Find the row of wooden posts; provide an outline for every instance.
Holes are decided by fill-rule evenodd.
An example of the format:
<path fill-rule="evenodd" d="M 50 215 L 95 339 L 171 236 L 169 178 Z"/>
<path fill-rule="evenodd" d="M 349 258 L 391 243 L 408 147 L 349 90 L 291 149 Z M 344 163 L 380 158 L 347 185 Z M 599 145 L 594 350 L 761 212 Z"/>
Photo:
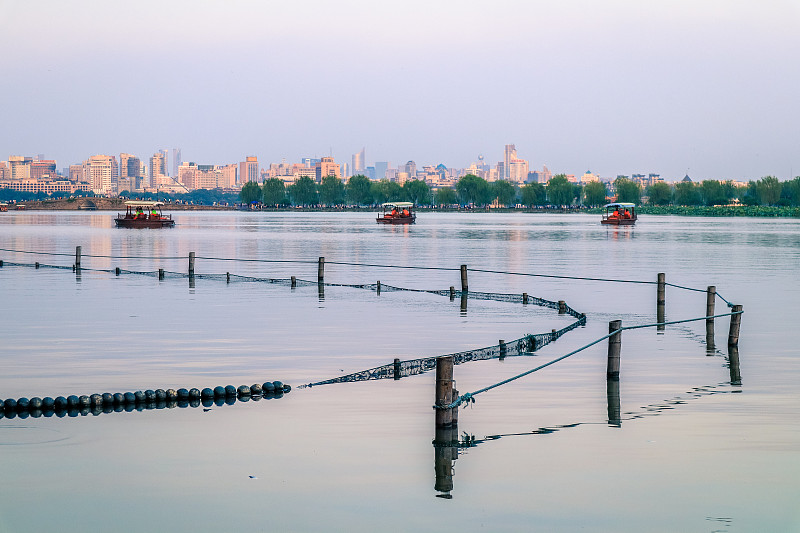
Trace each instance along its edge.
<path fill-rule="evenodd" d="M 435 410 L 437 427 L 445 427 L 457 425 L 458 417 L 458 407 L 447 409 L 441 408 L 453 403 L 458 397 L 453 376 L 454 361 L 452 356 L 442 356 L 436 360 Z M 622 320 L 609 321 L 609 331 L 607 359 L 607 381 L 618 382 L 620 374 Z M 731 310 L 728 340 L 729 354 L 732 359 L 730 363 L 738 369 L 738 343 L 743 305 L 733 305 Z M 710 350 L 714 350 L 714 320 L 716 296 L 716 286 L 708 286 L 706 293 L 706 336 L 707 346 Z M 663 330 L 666 286 L 665 273 L 659 273 L 657 277 L 657 330 Z M 559 301 L 559 312 L 563 313 L 566 305 L 563 301 Z M 503 354 L 504 340 L 499 340 L 501 359 Z M 465 267 L 462 266 L 462 279 L 465 279 Z"/>

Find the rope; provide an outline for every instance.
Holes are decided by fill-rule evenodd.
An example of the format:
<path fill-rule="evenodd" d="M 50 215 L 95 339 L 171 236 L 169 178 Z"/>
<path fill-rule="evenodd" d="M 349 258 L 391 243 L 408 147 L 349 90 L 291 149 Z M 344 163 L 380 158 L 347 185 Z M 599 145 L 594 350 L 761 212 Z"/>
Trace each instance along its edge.
<path fill-rule="evenodd" d="M 586 349 L 623 331 L 658 326 L 663 326 L 717 318 L 739 314 L 743 314 L 744 311 L 738 311 L 729 313 L 696 318 L 664 322 L 623 327 L 564 355 L 532 369 L 506 379 L 473 392 L 462 395 L 449 405 L 443 406 L 434 405 L 434 409 L 447 409 L 454 408 L 463 403 L 475 403 L 474 396 L 516 380 L 554 364 Z"/>

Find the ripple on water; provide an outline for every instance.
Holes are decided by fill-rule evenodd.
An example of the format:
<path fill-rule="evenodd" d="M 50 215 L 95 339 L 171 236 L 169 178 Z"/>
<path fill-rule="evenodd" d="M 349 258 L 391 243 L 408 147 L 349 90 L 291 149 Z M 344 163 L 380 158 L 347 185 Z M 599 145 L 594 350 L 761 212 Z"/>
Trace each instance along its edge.
<path fill-rule="evenodd" d="M 14 446 L 25 445 L 46 444 L 64 441 L 69 439 L 69 436 L 58 430 L 33 426 L 0 426 L 0 446 Z"/>

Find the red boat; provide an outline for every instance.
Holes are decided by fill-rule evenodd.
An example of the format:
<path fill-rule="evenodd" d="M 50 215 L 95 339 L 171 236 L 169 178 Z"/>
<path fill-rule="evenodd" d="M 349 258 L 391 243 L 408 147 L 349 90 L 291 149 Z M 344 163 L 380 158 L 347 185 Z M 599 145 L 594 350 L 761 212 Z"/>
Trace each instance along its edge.
<path fill-rule="evenodd" d="M 382 204 L 383 210 L 383 215 L 379 214 L 376 220 L 377 223 L 390 224 L 411 224 L 415 223 L 416 216 L 413 212 L 413 208 L 414 204 L 410 202 L 392 202 Z"/>
<path fill-rule="evenodd" d="M 632 203 L 610 203 L 605 206 L 606 211 L 601 221 L 601 224 L 612 225 L 634 225 L 637 219 L 637 216 L 635 210 L 635 205 Z"/>
<path fill-rule="evenodd" d="M 124 215 L 118 214 L 115 222 L 117 227 L 130 228 L 156 228 L 173 227 L 175 222 L 170 215 L 164 215 L 161 211 L 162 202 L 152 201 L 125 201 L 126 211 Z"/>

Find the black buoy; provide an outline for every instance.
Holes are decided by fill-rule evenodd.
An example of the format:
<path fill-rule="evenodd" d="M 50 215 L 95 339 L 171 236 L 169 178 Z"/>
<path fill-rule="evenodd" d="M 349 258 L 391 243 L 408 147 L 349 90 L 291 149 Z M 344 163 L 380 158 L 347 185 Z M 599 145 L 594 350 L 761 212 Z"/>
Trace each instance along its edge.
<path fill-rule="evenodd" d="M 51 410 L 55 408 L 55 400 L 51 397 L 46 397 L 42 399 L 42 405 L 43 409 L 51 409 Z"/>
<path fill-rule="evenodd" d="M 224 397 L 226 393 L 226 392 L 225 388 L 221 386 L 218 386 L 213 389 L 214 395 L 217 398 Z"/>
<path fill-rule="evenodd" d="M 8 410 L 15 410 L 17 405 L 16 399 L 12 399 L 11 398 L 4 400 L 3 404 L 5 409 Z"/>
<path fill-rule="evenodd" d="M 102 406 L 102 395 L 100 394 L 92 394 L 90 397 L 90 405 L 94 407 L 101 406 Z"/>
<path fill-rule="evenodd" d="M 213 389 L 209 388 L 203 388 L 201 392 L 201 397 L 204 399 L 214 398 L 214 393 Z"/>
<path fill-rule="evenodd" d="M 226 396 L 236 396 L 237 392 L 237 388 L 232 385 L 226 385 L 225 390 Z"/>
<path fill-rule="evenodd" d="M 283 383 L 280 381 L 274 381 L 273 383 L 275 390 L 275 391 L 279 391 L 283 390 Z"/>
<path fill-rule="evenodd" d="M 173 401 L 177 400 L 178 395 L 176 390 L 172 389 L 167 389 L 166 392 L 166 397 L 167 401 Z"/>
<path fill-rule="evenodd" d="M 131 404 L 135 403 L 136 399 L 134 393 L 130 392 L 126 392 L 123 396 L 126 404 Z"/>
<path fill-rule="evenodd" d="M 262 385 L 257 383 L 252 385 L 251 384 L 250 390 L 252 395 L 254 396 L 261 395 L 263 391 Z"/>
<path fill-rule="evenodd" d="M 238 396 L 243 397 L 247 396 L 249 397 L 251 393 L 250 387 L 245 385 L 241 385 L 237 390 L 237 392 Z"/>
<path fill-rule="evenodd" d="M 66 398 L 62 396 L 59 396 L 54 399 L 55 404 L 55 408 L 59 410 L 64 410 L 67 408 L 68 404 L 67 398 Z"/>
<path fill-rule="evenodd" d="M 135 401 L 138 402 L 144 402 L 145 400 L 145 396 L 143 391 L 136 391 L 134 394 Z"/>
<path fill-rule="evenodd" d="M 166 391 L 162 389 L 156 389 L 155 394 L 156 392 L 156 400 L 159 401 L 166 401 L 167 397 Z"/>
<path fill-rule="evenodd" d="M 28 398 L 24 397 L 22 397 L 17 400 L 16 406 L 17 410 L 19 413 L 26 411 L 29 407 L 30 402 Z"/>
<path fill-rule="evenodd" d="M 37 397 L 32 397 L 30 400 L 30 405 L 29 407 L 31 410 L 36 409 L 41 409 L 42 407 L 42 402 L 41 398 Z"/>
<path fill-rule="evenodd" d="M 68 407 L 73 408 L 77 408 L 78 404 L 79 405 L 80 401 L 77 395 L 71 395 L 67 397 Z"/>
<path fill-rule="evenodd" d="M 266 382 L 262 385 L 263 393 L 273 393 L 275 389 L 273 382 Z"/>
<path fill-rule="evenodd" d="M 114 402 L 114 395 L 110 393 L 107 392 L 102 394 L 102 400 L 104 405 L 109 406 L 113 406 Z"/>
<path fill-rule="evenodd" d="M 192 399 L 199 399 L 201 396 L 201 391 L 197 388 L 192 388 L 188 391 L 189 393 L 189 398 Z"/>
<path fill-rule="evenodd" d="M 91 400 L 89 396 L 85 395 L 81 395 L 79 398 L 79 406 L 82 407 L 89 407 Z"/>
<path fill-rule="evenodd" d="M 287 384 L 284 384 L 283 387 L 283 392 L 286 393 L 290 392 L 291 388 L 291 386 Z"/>
<path fill-rule="evenodd" d="M 119 392 L 113 394 L 113 401 L 115 405 L 120 405 L 124 404 L 126 400 L 124 394 Z"/>
<path fill-rule="evenodd" d="M 177 390 L 177 399 L 180 400 L 188 400 L 189 398 L 189 393 L 188 389 L 184 388 L 181 388 Z"/>
<path fill-rule="evenodd" d="M 145 399 L 149 402 L 154 402 L 157 400 L 155 391 L 151 389 L 147 389 L 149 390 L 144 391 L 145 397 Z"/>

